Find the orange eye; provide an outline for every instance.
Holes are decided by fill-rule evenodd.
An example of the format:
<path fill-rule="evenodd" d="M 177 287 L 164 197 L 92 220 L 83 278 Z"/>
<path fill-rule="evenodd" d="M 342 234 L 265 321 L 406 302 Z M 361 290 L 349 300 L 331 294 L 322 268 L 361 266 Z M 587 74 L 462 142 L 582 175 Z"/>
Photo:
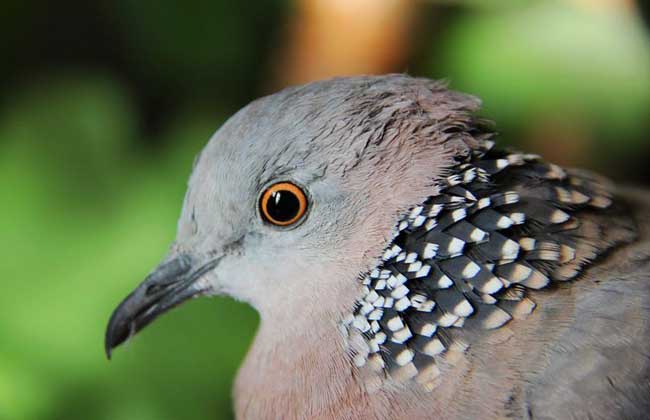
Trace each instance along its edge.
<path fill-rule="evenodd" d="M 265 221 L 277 226 L 289 226 L 299 221 L 305 215 L 307 208 L 307 198 L 305 193 L 297 186 L 288 182 L 280 182 L 269 187 L 263 194 L 260 199 L 260 211 Z"/>

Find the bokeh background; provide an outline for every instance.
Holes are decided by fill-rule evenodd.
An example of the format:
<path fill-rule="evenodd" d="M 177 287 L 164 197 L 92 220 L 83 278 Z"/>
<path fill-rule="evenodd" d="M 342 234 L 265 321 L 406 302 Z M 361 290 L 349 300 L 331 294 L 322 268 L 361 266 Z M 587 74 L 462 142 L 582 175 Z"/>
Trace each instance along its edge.
<path fill-rule="evenodd" d="M 545 155 L 558 162 L 601 170 L 616 180 L 647 186 L 650 176 L 650 44 L 646 3 L 631 0 L 483 1 L 366 0 L 146 1 L 80 1 L 4 0 L 0 9 L 0 297 L 0 420 L 45 419 L 147 420 L 232 418 L 230 390 L 236 370 L 254 334 L 258 317 L 245 305 L 221 298 L 195 300 L 157 321 L 107 362 L 102 349 L 104 326 L 112 309 L 162 257 L 172 239 L 192 159 L 226 117 L 256 97 L 289 85 L 336 75 L 395 72 L 448 79 L 454 88 L 482 96 L 485 116 L 495 119 L 504 142 Z"/>

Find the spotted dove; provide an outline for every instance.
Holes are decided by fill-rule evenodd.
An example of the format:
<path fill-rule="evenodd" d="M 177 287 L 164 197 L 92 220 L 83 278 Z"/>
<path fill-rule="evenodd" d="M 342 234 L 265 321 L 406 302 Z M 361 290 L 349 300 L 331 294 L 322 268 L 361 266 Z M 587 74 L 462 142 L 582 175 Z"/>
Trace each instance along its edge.
<path fill-rule="evenodd" d="M 594 173 L 559 167 L 536 155 L 497 147 L 491 123 L 476 116 L 480 103 L 477 98 L 448 90 L 443 83 L 401 75 L 390 76 L 341 78 L 294 87 L 252 102 L 227 121 L 197 157 L 183 206 L 176 239 L 163 262 L 114 310 L 106 334 L 107 354 L 167 310 L 192 297 L 220 294 L 249 302 L 262 316 L 258 334 L 235 381 L 234 400 L 238 419 L 637 419 L 650 417 L 650 194 L 616 186 Z"/>

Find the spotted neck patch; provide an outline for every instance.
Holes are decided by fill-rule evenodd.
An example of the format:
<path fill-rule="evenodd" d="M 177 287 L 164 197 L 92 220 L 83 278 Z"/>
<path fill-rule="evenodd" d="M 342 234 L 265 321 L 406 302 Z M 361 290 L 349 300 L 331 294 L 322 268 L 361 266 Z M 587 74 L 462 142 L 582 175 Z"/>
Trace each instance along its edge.
<path fill-rule="evenodd" d="M 500 328 L 514 318 L 523 318 L 536 308 L 531 291 L 576 278 L 600 253 L 616 244 L 608 239 L 606 222 L 592 215 L 606 212 L 613 204 L 606 180 L 584 173 L 570 172 L 541 160 L 540 156 L 494 150 L 492 141 L 485 141 L 481 147 L 458 163 L 450 175 L 444 181 L 440 192 L 399 219 L 397 234 L 384 253 L 380 264 L 363 278 L 363 295 L 358 299 L 355 309 L 343 322 L 343 329 L 349 340 L 353 362 L 358 368 L 378 373 L 381 378 L 402 381 L 414 379 L 429 389 L 433 388 L 440 373 L 437 364 L 452 354 L 463 354 L 471 344 L 476 331 Z"/>

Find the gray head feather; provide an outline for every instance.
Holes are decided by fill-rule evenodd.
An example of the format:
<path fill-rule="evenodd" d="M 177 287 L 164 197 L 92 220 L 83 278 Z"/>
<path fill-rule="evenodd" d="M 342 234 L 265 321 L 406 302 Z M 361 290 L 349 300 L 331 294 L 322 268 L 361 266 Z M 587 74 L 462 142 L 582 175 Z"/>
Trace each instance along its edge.
<path fill-rule="evenodd" d="M 436 180 L 453 162 L 453 157 L 466 152 L 475 140 L 467 133 L 480 102 L 473 97 L 450 92 L 442 83 L 400 75 L 376 77 L 340 78 L 292 88 L 254 101 L 235 115 L 220 128 L 201 154 L 194 168 L 180 221 L 176 249 L 207 258 L 218 255 L 225 257 L 208 285 L 214 293 L 227 293 L 250 302 L 263 311 L 265 303 L 296 298 L 307 299 L 308 294 L 324 299 L 340 297 L 343 290 L 358 286 L 354 280 L 370 267 L 390 239 L 398 214 L 430 195 Z M 281 180 L 289 180 L 303 186 L 311 197 L 309 217 L 297 228 L 279 230 L 263 223 L 257 212 L 257 202 L 265 186 Z M 341 303 L 349 308 L 352 297 Z"/>

